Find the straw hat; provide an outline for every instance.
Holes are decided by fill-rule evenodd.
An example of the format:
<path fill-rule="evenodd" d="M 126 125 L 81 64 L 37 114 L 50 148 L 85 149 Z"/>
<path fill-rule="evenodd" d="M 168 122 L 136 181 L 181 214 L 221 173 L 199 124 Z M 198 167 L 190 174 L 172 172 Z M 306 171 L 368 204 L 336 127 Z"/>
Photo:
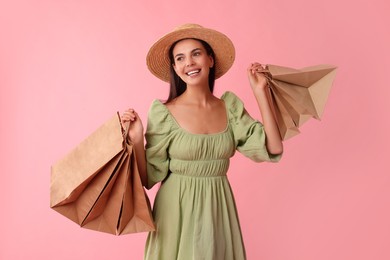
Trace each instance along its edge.
<path fill-rule="evenodd" d="M 147 65 L 152 74 L 164 81 L 169 82 L 170 80 L 170 68 L 169 51 L 173 43 L 183 39 L 191 38 L 203 40 L 209 44 L 213 50 L 215 55 L 215 75 L 216 79 L 225 74 L 231 67 L 235 58 L 235 50 L 232 41 L 225 35 L 215 30 L 203 27 L 196 24 L 185 24 L 176 28 L 171 32 L 165 35 L 152 45 L 146 57 Z"/>

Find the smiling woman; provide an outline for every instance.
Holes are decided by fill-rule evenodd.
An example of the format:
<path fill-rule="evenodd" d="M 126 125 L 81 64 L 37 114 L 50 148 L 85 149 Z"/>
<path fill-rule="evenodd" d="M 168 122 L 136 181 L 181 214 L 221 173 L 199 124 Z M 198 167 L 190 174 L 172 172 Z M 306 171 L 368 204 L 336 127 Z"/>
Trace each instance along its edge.
<path fill-rule="evenodd" d="M 165 104 L 155 99 L 150 108 L 145 138 L 147 142 L 144 150 L 143 124 L 136 112 L 130 109 L 123 114 L 122 121 L 132 121 L 130 135 L 136 147 L 137 158 L 144 184 L 149 189 L 158 182 L 162 183 L 154 202 L 153 214 L 157 231 L 149 233 L 145 250 L 145 259 L 150 260 L 199 260 L 241 260 L 246 259 L 245 249 L 233 194 L 227 176 L 230 159 L 237 150 L 256 162 L 268 161 L 275 162 L 280 159 L 283 147 L 267 95 L 267 83 L 262 65 L 258 63 L 252 63 L 247 70 L 249 82 L 262 115 L 263 124 L 251 117 L 238 97 L 231 92 L 225 92 L 220 99 L 213 94 L 214 81 L 228 71 L 234 60 L 234 47 L 229 38 L 222 33 L 193 24 L 182 26 L 163 37 L 152 46 L 147 57 L 148 68 L 157 77 L 170 83 L 171 91 Z"/>
<path fill-rule="evenodd" d="M 2 179 L 0 202 L 2 209 L 0 229 L 0 259 L 114 260 L 138 260 L 143 258 L 145 233 L 115 238 L 108 235 L 81 229 L 49 208 L 50 165 L 116 110 L 134 107 L 146 125 L 146 114 L 152 98 L 167 98 L 169 90 L 169 49 L 160 48 L 162 59 L 156 52 L 151 58 L 162 63 L 156 67 L 167 78 L 164 82 L 147 73 L 143 64 L 149 47 L 164 33 L 186 21 L 195 21 L 226 33 L 234 43 L 237 57 L 232 68 L 221 78 L 216 80 L 214 92 L 218 98 L 226 90 L 231 90 L 244 101 L 245 108 L 257 119 L 256 103 L 245 77 L 248 64 L 253 61 L 300 67 L 324 62 L 338 65 L 337 77 L 330 93 L 323 119 L 305 124 L 300 135 L 285 142 L 285 156 L 279 164 L 266 163 L 256 164 L 238 154 L 231 159 L 228 176 L 234 192 L 248 260 L 314 259 L 319 260 L 390 260 L 390 220 L 390 178 L 389 150 L 390 144 L 390 94 L 388 69 L 390 65 L 389 0 L 355 1 L 351 11 L 351 1 L 314 1 L 310 0 L 240 1 L 229 0 L 199 1 L 193 9 L 184 1 L 90 1 L 17 0 L 0 2 L 0 111 L 1 125 L 0 144 Z M 230 57 L 229 47 L 217 54 L 215 67 L 228 63 L 217 59 Z M 180 38 L 205 38 L 207 34 L 195 34 L 191 29 L 191 35 L 183 34 L 169 42 L 174 43 Z M 159 183 L 147 193 L 154 199 Z M 218 52 L 212 40 L 204 39 Z M 166 122 L 175 123 L 168 116 Z M 220 44 L 226 43 L 218 37 Z"/>

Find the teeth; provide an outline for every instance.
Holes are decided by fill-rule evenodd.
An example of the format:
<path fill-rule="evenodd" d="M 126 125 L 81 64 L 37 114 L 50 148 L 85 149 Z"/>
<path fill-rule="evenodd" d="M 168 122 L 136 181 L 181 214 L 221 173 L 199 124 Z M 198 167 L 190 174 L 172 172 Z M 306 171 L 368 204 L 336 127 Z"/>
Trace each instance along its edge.
<path fill-rule="evenodd" d="M 191 71 L 186 74 L 189 76 L 190 76 L 194 74 L 199 73 L 200 70 L 193 70 L 195 71 Z"/>

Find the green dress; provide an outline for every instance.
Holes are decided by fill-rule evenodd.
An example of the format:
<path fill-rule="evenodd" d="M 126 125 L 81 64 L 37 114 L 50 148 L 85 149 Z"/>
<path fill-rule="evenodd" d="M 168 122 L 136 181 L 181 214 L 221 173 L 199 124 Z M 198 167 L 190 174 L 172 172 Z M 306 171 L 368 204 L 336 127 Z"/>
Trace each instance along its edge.
<path fill-rule="evenodd" d="M 149 111 L 146 138 L 147 142 L 146 147 L 148 182 L 148 188 L 159 182 L 163 182 L 156 195 L 153 210 L 153 214 L 156 225 L 156 231 L 149 233 L 145 249 L 145 259 L 150 260 L 241 260 L 246 259 L 246 255 L 234 199 L 230 185 L 226 175 L 229 167 L 229 158 L 233 156 L 236 150 L 255 161 L 277 161 L 281 157 L 268 154 L 265 145 L 265 134 L 261 123 L 252 119 L 246 111 L 242 102 L 232 92 L 225 92 L 221 98 L 225 103 L 228 120 L 228 124 L 225 130 L 219 133 L 211 134 L 191 134 L 179 126 L 164 104 L 157 100 L 153 102 Z"/>

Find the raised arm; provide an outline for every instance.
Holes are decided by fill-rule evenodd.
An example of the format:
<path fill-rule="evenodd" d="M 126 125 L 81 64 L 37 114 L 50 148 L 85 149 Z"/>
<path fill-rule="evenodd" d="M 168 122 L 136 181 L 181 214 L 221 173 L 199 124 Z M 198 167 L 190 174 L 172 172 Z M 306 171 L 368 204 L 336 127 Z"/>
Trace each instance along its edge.
<path fill-rule="evenodd" d="M 259 63 L 252 63 L 247 70 L 249 81 L 254 95 L 258 104 L 259 109 L 261 114 L 266 135 L 266 146 L 269 153 L 274 154 L 281 154 L 283 151 L 283 146 L 280 134 L 278 128 L 271 106 L 270 100 L 267 80 L 265 76 L 262 72 L 264 72 L 263 66 Z"/>

